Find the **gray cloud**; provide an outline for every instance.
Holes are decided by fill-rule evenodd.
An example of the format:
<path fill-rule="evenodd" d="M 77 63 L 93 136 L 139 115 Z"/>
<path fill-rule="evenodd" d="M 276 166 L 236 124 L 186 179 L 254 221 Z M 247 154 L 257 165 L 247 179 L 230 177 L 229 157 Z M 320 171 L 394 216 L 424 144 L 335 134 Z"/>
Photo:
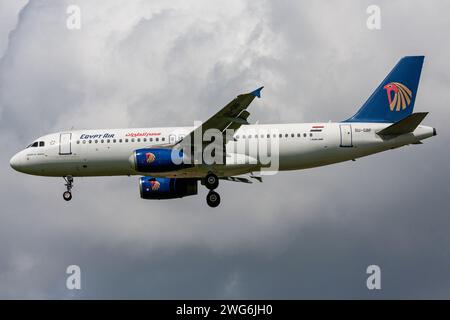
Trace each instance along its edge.
<path fill-rule="evenodd" d="M 449 45 L 442 36 L 450 27 L 446 14 L 450 6 L 444 1 L 377 1 L 382 10 L 382 31 L 368 31 L 365 26 L 367 1 L 264 2 L 230 1 L 223 3 L 207 1 L 50 1 L 4 2 L 0 3 L 0 141 L 2 145 L 0 197 L 0 297 L 12 298 L 448 298 L 450 257 L 448 227 L 449 136 L 445 129 L 449 119 Z M 9 157 L 39 135 L 69 128 L 187 125 L 207 118 L 237 94 L 265 84 L 263 96 L 251 105 L 252 119 L 265 123 L 340 120 L 353 114 L 402 55 L 427 55 L 415 109 L 430 112 L 425 122 L 438 128 L 438 136 L 419 146 L 406 147 L 349 163 L 267 177 L 263 184 L 239 185 L 223 182 L 220 188 L 224 204 L 212 211 L 204 204 L 205 189 L 198 196 L 175 201 L 144 201 L 139 199 L 137 177 L 77 178 L 72 203 L 62 202 L 63 179 L 25 176 L 9 169 Z M 73 293 L 65 289 L 65 268 L 71 264 L 81 265 L 83 276 L 83 290 Z M 370 293 L 365 286 L 367 265 L 376 263 L 382 267 L 382 291 Z M 65 26 L 67 4 L 80 4 L 84 22 L 80 31 L 68 31 Z"/>

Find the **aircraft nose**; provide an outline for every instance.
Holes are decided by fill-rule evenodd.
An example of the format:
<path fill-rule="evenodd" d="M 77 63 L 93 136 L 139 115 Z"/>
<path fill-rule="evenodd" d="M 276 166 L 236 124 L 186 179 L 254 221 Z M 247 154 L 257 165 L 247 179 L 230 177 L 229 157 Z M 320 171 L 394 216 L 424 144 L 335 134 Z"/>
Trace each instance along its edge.
<path fill-rule="evenodd" d="M 18 154 L 15 154 L 10 160 L 10 165 L 14 170 L 19 171 L 20 171 L 20 167 L 21 163 L 20 158 Z"/>

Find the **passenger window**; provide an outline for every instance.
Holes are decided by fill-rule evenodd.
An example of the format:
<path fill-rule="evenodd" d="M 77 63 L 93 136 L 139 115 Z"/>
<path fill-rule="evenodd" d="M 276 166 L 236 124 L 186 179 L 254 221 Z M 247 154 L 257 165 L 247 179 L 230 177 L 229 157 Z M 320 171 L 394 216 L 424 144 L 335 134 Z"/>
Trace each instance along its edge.
<path fill-rule="evenodd" d="M 279 134 L 279 138 L 282 138 L 282 134 Z"/>
<path fill-rule="evenodd" d="M 246 137 L 246 135 L 241 136 L 243 137 L 244 140 Z"/>
<path fill-rule="evenodd" d="M 295 135 L 293 132 L 291 135 L 292 138 L 296 136 Z"/>
<path fill-rule="evenodd" d="M 101 143 L 104 143 L 104 140 L 102 138 Z"/>
<path fill-rule="evenodd" d="M 305 138 L 307 136 L 305 132 L 303 135 Z"/>
<path fill-rule="evenodd" d="M 149 141 L 152 142 L 153 140 L 153 138 L 149 138 Z"/>
<path fill-rule="evenodd" d="M 299 133 L 297 133 L 297 137 L 301 137 L 301 134 Z"/>
<path fill-rule="evenodd" d="M 93 141 L 97 144 L 98 142 L 98 140 Z"/>
<path fill-rule="evenodd" d="M 163 138 L 160 140 L 165 141 L 165 137 L 161 137 Z"/>
<path fill-rule="evenodd" d="M 147 138 L 143 138 L 143 142 L 146 142 L 147 140 Z"/>
<path fill-rule="evenodd" d="M 238 136 L 237 134 L 236 139 L 239 139 L 239 135 Z"/>
<path fill-rule="evenodd" d="M 270 138 L 270 134 L 267 134 L 267 138 Z"/>
<path fill-rule="evenodd" d="M 140 138 L 139 139 L 138 137 L 137 142 L 140 142 Z"/>
<path fill-rule="evenodd" d="M 76 143 L 79 144 L 80 144 L 80 141 L 78 139 Z"/>
<path fill-rule="evenodd" d="M 119 143 L 122 143 L 122 139 L 119 139 Z"/>
<path fill-rule="evenodd" d="M 312 135 L 314 134 L 310 133 L 310 137 L 314 136 Z"/>
<path fill-rule="evenodd" d="M 89 144 L 93 143 L 92 142 L 92 140 L 89 140 Z"/>
<path fill-rule="evenodd" d="M 288 136 L 287 132 L 285 135 L 286 139 Z"/>
<path fill-rule="evenodd" d="M 135 142 L 135 139 L 133 138 L 132 137 L 131 142 Z"/>
<path fill-rule="evenodd" d="M 155 138 L 155 141 L 159 141 L 159 138 Z"/>
<path fill-rule="evenodd" d="M 127 139 L 125 139 L 125 141 L 127 144 L 129 140 Z"/>
<path fill-rule="evenodd" d="M 86 140 L 82 140 L 84 141 L 81 143 L 86 144 Z"/>

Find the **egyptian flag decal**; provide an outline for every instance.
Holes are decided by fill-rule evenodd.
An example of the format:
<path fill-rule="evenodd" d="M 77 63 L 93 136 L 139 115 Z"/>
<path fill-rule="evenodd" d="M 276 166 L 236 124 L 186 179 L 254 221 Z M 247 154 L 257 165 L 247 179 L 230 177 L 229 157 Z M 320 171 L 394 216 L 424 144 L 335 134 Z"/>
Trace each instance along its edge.
<path fill-rule="evenodd" d="M 311 131 L 309 132 L 322 132 L 322 129 L 325 127 L 322 125 L 315 125 L 311 127 L 313 128 L 309 130 Z"/>

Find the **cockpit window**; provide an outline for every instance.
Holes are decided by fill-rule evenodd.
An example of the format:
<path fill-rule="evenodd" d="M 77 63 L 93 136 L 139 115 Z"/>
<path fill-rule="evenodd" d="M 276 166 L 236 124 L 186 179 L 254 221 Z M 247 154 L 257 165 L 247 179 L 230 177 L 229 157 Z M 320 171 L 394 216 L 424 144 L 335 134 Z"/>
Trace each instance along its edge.
<path fill-rule="evenodd" d="M 38 142 L 33 142 L 35 143 L 31 144 L 30 148 L 31 147 L 38 147 Z"/>
<path fill-rule="evenodd" d="M 44 141 L 40 141 L 39 143 L 39 147 L 44 147 L 45 146 L 45 142 Z"/>

